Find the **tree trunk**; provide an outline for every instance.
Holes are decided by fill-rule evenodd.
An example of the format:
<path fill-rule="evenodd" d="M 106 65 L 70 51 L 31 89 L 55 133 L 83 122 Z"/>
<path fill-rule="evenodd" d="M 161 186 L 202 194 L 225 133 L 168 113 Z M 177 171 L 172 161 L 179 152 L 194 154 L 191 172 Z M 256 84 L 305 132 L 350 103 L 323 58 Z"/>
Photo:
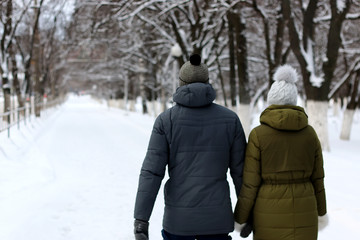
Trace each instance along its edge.
<path fill-rule="evenodd" d="M 128 82 L 129 82 L 128 78 L 125 78 L 124 83 L 124 97 L 123 104 L 122 108 L 126 111 L 128 110 L 128 106 L 127 108 L 128 102 L 128 93 L 129 91 L 128 86 Z"/>
<path fill-rule="evenodd" d="M 58 94 L 55 87 L 56 82 L 55 79 L 56 75 L 55 77 L 53 73 L 51 73 L 52 82 L 51 80 L 50 83 L 51 93 L 52 97 L 51 100 L 57 99 L 56 98 Z"/>
<path fill-rule="evenodd" d="M 166 91 L 164 87 L 162 87 L 160 91 L 161 91 L 161 98 L 162 112 L 166 111 L 167 107 L 167 101 L 166 94 L 165 90 Z"/>
<path fill-rule="evenodd" d="M 309 117 L 309 123 L 316 131 L 322 147 L 322 149 L 326 151 L 330 151 L 330 148 L 328 136 L 328 120 L 327 116 L 328 112 L 328 105 L 329 105 L 328 101 L 323 101 L 307 100 L 307 110 Z"/>
<path fill-rule="evenodd" d="M 341 110 L 339 99 L 340 98 L 337 97 L 333 98 L 333 114 L 336 118 L 337 117 L 339 116 L 340 108 Z"/>
<path fill-rule="evenodd" d="M 35 86 L 34 85 L 35 95 L 35 116 L 40 118 L 41 114 L 42 102 L 41 85 L 40 66 L 40 38 L 39 31 L 35 31 L 34 45 L 33 66 L 34 74 L 33 74 Z"/>
<path fill-rule="evenodd" d="M 340 138 L 344 140 L 350 140 L 350 136 L 353 120 L 354 114 L 356 110 L 358 103 L 356 99 L 359 99 L 359 90 L 360 74 L 360 70 L 358 70 L 356 75 L 352 89 L 350 100 L 344 113 L 344 114 Z"/>
<path fill-rule="evenodd" d="M 332 13 L 326 51 L 326 59 L 323 63 L 321 74 L 317 73 L 316 70 L 321 71 L 316 68 L 316 59 L 312 44 L 313 44 L 315 28 L 314 19 L 317 8 L 318 0 L 310 0 L 308 5 L 304 13 L 302 25 L 303 29 L 302 38 L 297 29 L 294 17 L 289 0 L 282 0 L 282 9 L 284 18 L 287 22 L 289 33 L 291 49 L 299 62 L 303 79 L 304 88 L 306 93 L 309 112 L 309 119 L 318 134 L 324 150 L 330 150 L 329 145 L 327 123 L 328 96 L 336 65 L 341 39 L 340 35 L 343 21 L 348 10 L 350 2 L 346 0 L 346 6 L 343 12 L 338 12 L 336 5 L 336 0 L 330 0 Z M 311 81 L 322 75 L 323 73 L 324 77 L 322 82 L 317 84 Z"/>
<path fill-rule="evenodd" d="M 265 53 L 268 65 L 268 79 L 269 83 L 268 87 L 270 90 L 270 87 L 272 83 L 272 77 L 274 66 L 273 57 L 272 59 L 271 41 L 269 29 L 269 21 L 268 17 L 264 15 L 263 11 L 260 10 L 257 4 L 257 0 L 253 0 L 253 7 L 255 11 L 259 14 L 262 20 L 263 25 L 264 29 L 265 47 L 266 45 L 265 52 Z M 283 19 L 279 17 L 278 16 L 277 32 L 279 31 L 279 27 L 280 27 L 279 23 L 279 19 Z M 276 37 L 276 41 L 275 45 L 279 47 L 278 41 L 278 37 Z M 275 55 L 279 53 L 275 51 Z"/>
<path fill-rule="evenodd" d="M 178 61 L 174 61 L 173 63 L 172 78 L 173 79 L 172 86 L 172 93 L 175 93 L 178 86 L 179 86 L 178 73 L 179 69 L 178 65 Z"/>
<path fill-rule="evenodd" d="M 17 97 L 18 103 L 18 107 L 21 108 L 24 106 L 24 100 L 22 96 L 21 91 L 20 85 L 18 77 L 18 71 L 17 64 L 15 56 L 13 49 L 13 46 L 11 46 L 9 50 L 9 54 L 11 59 L 12 66 L 13 84 L 15 92 Z M 20 113 L 23 114 L 23 112 Z"/>
<path fill-rule="evenodd" d="M 33 50 L 34 52 L 32 64 L 32 68 L 34 72 L 33 76 L 34 80 L 33 83 L 35 84 L 34 88 L 35 92 L 35 115 L 36 117 L 40 117 L 41 111 L 42 97 L 40 92 L 41 88 L 40 77 L 40 37 L 39 28 L 38 17 L 40 10 L 41 9 L 36 9 L 35 16 L 35 20 L 34 41 Z M 35 1 L 35 6 L 36 4 L 36 0 Z"/>
<path fill-rule="evenodd" d="M 129 101 L 129 111 L 133 111 L 132 112 L 136 111 L 135 106 L 135 101 L 136 100 L 132 99 L 130 100 Z"/>
<path fill-rule="evenodd" d="M 331 15 L 330 28 L 328 33 L 328 37 L 326 56 L 326 61 L 324 61 L 322 66 L 324 74 L 324 87 L 326 87 L 327 95 L 330 91 L 330 86 L 333 79 L 334 74 L 337 63 L 338 56 L 340 48 L 342 44 L 341 32 L 343 23 L 346 15 L 349 10 L 350 6 L 350 1 L 348 0 L 345 1 L 346 3 L 345 7 L 342 12 L 339 12 L 337 5 L 337 0 L 330 0 L 331 10 Z"/>
<path fill-rule="evenodd" d="M 11 90 L 10 86 L 8 82 L 8 78 L 3 76 L 2 81 L 3 86 L 4 104 L 4 111 L 5 113 L 10 111 L 11 105 Z M 8 122 L 9 125 L 10 123 L 10 117 L 6 116 L 4 116 L 3 119 L 3 121 Z"/>
<path fill-rule="evenodd" d="M 239 81 L 239 100 L 241 104 L 250 104 L 250 94 L 248 70 L 247 53 L 247 40 L 245 34 L 246 27 L 245 24 L 239 15 L 234 15 L 235 19 L 234 24 L 235 22 L 235 27 L 236 31 L 235 35 L 236 43 L 236 51 L 237 69 Z"/>
<path fill-rule="evenodd" d="M 2 27 L 0 43 L 0 75 L 2 87 L 4 98 L 4 112 L 6 112 L 10 111 L 11 101 L 10 97 L 11 89 L 11 88 L 8 77 L 8 56 L 6 50 L 6 44 L 12 30 L 12 2 L 13 1 L 9 0 L 6 5 L 6 10 L 1 9 L 2 13 L 4 13 L 4 20 L 7 20 L 3 22 L 2 23 L 3 27 Z M 10 125 L 10 117 L 4 115 L 3 120 L 9 123 Z"/>
<path fill-rule="evenodd" d="M 236 79 L 235 64 L 235 46 L 234 41 L 235 43 L 234 36 L 234 14 L 230 10 L 227 15 L 228 22 L 228 26 L 229 30 L 228 29 L 229 45 L 229 61 L 230 67 L 229 65 L 230 71 L 229 75 L 230 85 L 230 93 L 231 105 L 233 108 L 236 107 L 236 82 L 235 77 Z"/>
<path fill-rule="evenodd" d="M 158 114 L 157 107 L 157 100 L 156 99 L 152 99 L 152 106 L 153 112 L 153 116 L 156 118 Z"/>
<path fill-rule="evenodd" d="M 137 98 L 134 84 L 134 80 L 132 74 L 131 75 L 129 71 L 127 75 L 128 81 L 128 93 L 129 93 L 128 97 L 129 107 L 129 111 L 133 112 L 136 111 L 136 98 Z"/>
<path fill-rule="evenodd" d="M 251 116 L 250 109 L 250 104 L 251 100 L 249 83 L 247 55 L 247 39 L 245 33 L 246 28 L 245 21 L 240 15 L 240 13 L 235 15 L 234 16 L 235 33 L 236 47 L 236 51 L 237 69 L 239 81 L 239 100 L 240 104 L 239 111 L 239 115 L 243 124 L 243 127 L 246 134 L 248 136 L 250 129 Z"/>
<path fill-rule="evenodd" d="M 40 0 L 38 7 L 34 9 L 34 22 L 31 40 L 30 43 L 30 52 L 28 57 L 25 63 L 25 81 L 27 81 L 27 89 L 26 93 L 31 93 L 33 85 L 34 83 L 35 97 L 35 116 L 40 117 L 40 101 L 39 91 L 41 87 L 40 80 L 40 65 L 39 61 L 40 53 L 39 54 L 40 48 L 40 38 L 38 26 L 39 24 L 39 17 L 41 12 L 41 8 L 44 0 Z M 33 67 L 35 75 L 33 81 L 31 78 L 30 67 Z M 37 6 L 37 0 L 34 1 L 35 6 Z M 35 56 L 33 60 L 33 52 Z"/>
<path fill-rule="evenodd" d="M 248 137 L 250 133 L 251 129 L 251 119 L 250 108 L 250 104 L 244 104 L 240 103 L 239 108 L 239 113 L 242 126 L 246 137 Z"/>
<path fill-rule="evenodd" d="M 216 58 L 216 62 L 218 67 L 219 74 L 218 74 L 220 81 L 222 93 L 224 102 L 224 106 L 227 107 L 228 107 L 227 101 L 226 98 L 226 94 L 225 89 L 223 76 L 221 68 L 221 65 L 218 58 L 219 57 L 217 54 Z"/>
<path fill-rule="evenodd" d="M 344 113 L 342 124 L 341 132 L 340 137 L 340 139 L 345 140 L 350 140 L 350 137 L 351 131 L 354 115 L 356 110 L 354 109 L 346 109 Z"/>
<path fill-rule="evenodd" d="M 144 83 L 145 79 L 145 75 L 144 70 L 145 72 L 145 66 L 144 61 L 143 59 L 139 59 L 139 64 L 140 72 L 139 76 L 140 80 L 140 92 L 142 104 L 142 110 L 143 114 L 147 114 L 148 112 L 146 101 L 147 98 L 146 97 L 145 87 Z"/>

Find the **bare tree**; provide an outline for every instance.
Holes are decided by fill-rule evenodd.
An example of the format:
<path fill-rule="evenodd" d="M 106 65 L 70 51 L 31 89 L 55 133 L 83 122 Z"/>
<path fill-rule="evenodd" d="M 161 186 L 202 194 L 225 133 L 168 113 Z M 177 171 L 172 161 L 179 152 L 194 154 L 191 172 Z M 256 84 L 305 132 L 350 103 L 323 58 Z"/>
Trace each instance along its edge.
<path fill-rule="evenodd" d="M 281 65 L 286 63 L 287 58 L 290 52 L 290 47 L 285 40 L 285 21 L 282 15 L 282 11 L 280 1 L 276 2 L 268 7 L 274 9 L 270 11 L 259 5 L 257 0 L 253 0 L 253 7 L 260 17 L 262 21 L 263 25 L 263 37 L 265 41 L 265 52 L 268 68 L 268 90 L 272 83 L 272 77 L 274 73 L 276 68 Z"/>
<path fill-rule="evenodd" d="M 344 140 L 349 140 L 350 138 L 351 130 L 354 116 L 356 108 L 360 107 L 359 106 L 360 100 L 360 90 L 359 86 L 360 78 L 360 65 L 359 63 L 356 69 L 355 68 L 355 73 L 353 78 L 351 90 L 350 100 L 346 107 L 344 114 L 341 131 L 340 138 Z"/>
<path fill-rule="evenodd" d="M 16 86 L 18 85 L 17 64 L 15 59 L 14 42 L 15 34 L 18 26 L 27 10 L 29 6 L 31 1 L 28 2 L 20 12 L 19 16 L 14 16 L 13 2 L 10 0 L 5 2 L 1 2 L 1 17 L 2 29 L 3 29 L 0 42 L 0 57 L 1 65 L 0 63 L 1 84 L 3 89 L 4 97 L 4 110 L 9 112 L 10 108 L 10 95 L 12 84 L 9 80 L 9 76 L 12 78 L 15 85 Z M 18 99 L 20 106 L 23 104 L 21 95 L 18 87 L 15 88 Z M 11 66 L 11 69 L 8 67 Z M 15 21 L 12 19 L 16 19 Z"/>
<path fill-rule="evenodd" d="M 350 7 L 350 1 L 346 0 L 343 6 L 339 6 L 340 1 L 330 0 L 331 12 L 331 19 L 329 28 L 325 53 L 321 52 L 320 57 L 316 56 L 315 45 L 315 27 L 314 20 L 316 13 L 318 2 L 317 0 L 310 0 L 307 6 L 302 3 L 302 35 L 298 29 L 293 8 L 289 0 L 282 0 L 282 9 L 285 20 L 286 19 L 289 32 L 290 42 L 291 48 L 295 55 L 299 63 L 300 67 L 307 99 L 307 107 L 309 114 L 309 118 L 310 122 L 318 132 L 320 140 L 324 149 L 329 150 L 327 119 L 328 101 L 328 96 L 336 65 L 338 59 L 339 49 L 341 44 L 341 40 L 340 36 L 342 28 L 342 24 Z M 322 60 L 322 68 L 317 67 L 321 64 Z"/>
<path fill-rule="evenodd" d="M 235 39 L 234 35 L 235 31 L 235 13 L 230 10 L 227 14 L 228 30 L 228 42 L 229 62 L 229 75 L 230 91 L 230 95 L 231 105 L 233 109 L 236 108 L 236 72 L 235 65 L 236 67 L 235 58 L 235 51 L 236 53 L 235 46 Z"/>

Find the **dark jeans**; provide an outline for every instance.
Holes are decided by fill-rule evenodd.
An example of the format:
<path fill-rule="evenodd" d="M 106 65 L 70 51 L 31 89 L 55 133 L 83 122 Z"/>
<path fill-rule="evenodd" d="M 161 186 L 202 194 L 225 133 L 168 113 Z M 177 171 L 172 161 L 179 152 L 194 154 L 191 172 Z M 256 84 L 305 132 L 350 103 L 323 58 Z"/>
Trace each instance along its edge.
<path fill-rule="evenodd" d="M 184 236 L 174 235 L 169 233 L 164 230 L 162 230 L 162 235 L 164 240 L 230 240 L 232 239 L 230 235 L 229 237 L 228 234 L 224 234 L 208 235 L 190 236 Z"/>

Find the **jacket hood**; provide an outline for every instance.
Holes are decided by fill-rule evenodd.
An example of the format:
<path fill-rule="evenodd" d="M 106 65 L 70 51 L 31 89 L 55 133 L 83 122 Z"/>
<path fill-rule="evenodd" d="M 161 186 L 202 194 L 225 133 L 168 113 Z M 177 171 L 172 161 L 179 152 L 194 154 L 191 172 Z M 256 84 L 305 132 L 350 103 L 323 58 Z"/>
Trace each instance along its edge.
<path fill-rule="evenodd" d="M 176 92 L 173 96 L 173 100 L 177 103 L 184 106 L 189 107 L 200 107 L 205 106 L 211 104 L 214 100 L 216 96 L 215 90 L 214 90 L 210 84 L 200 83 L 191 83 L 193 84 L 188 84 L 177 88 Z"/>
<path fill-rule="evenodd" d="M 297 131 L 302 129 L 308 126 L 308 117 L 302 107 L 295 106 L 289 105 L 272 105 L 265 109 L 262 113 L 260 117 L 260 122 L 278 130 L 282 130 Z"/>

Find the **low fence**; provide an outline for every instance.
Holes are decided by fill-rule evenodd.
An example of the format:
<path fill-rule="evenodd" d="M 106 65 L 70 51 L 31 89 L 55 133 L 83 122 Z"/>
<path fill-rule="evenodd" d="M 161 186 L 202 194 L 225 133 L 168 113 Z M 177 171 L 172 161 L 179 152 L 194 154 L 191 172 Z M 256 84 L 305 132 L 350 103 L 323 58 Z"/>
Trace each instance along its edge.
<path fill-rule="evenodd" d="M 38 104 L 31 104 L 31 102 L 27 102 L 26 101 L 25 106 L 16 108 L 4 113 L 0 113 L 0 132 L 7 131 L 8 133 L 8 137 L 10 137 L 10 132 L 11 128 L 17 126 L 18 130 L 21 126 L 22 121 L 23 122 L 25 126 L 32 121 L 35 117 L 35 107 L 40 107 L 41 109 L 41 114 L 46 114 L 47 110 L 61 104 L 64 101 L 60 99 L 55 99 L 57 100 L 48 101 L 44 101 Z"/>

